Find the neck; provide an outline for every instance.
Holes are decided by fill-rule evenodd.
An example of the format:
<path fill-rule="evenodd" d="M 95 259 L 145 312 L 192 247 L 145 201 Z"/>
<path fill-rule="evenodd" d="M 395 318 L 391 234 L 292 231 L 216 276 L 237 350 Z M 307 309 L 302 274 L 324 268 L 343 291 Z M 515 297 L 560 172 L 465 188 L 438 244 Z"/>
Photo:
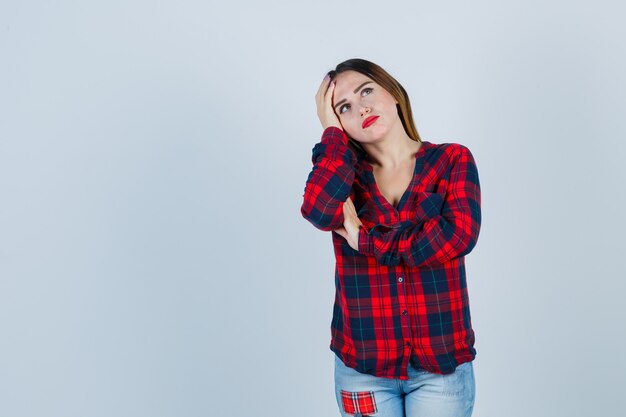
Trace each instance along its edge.
<path fill-rule="evenodd" d="M 400 122 L 385 137 L 374 143 L 362 143 L 361 145 L 367 154 L 367 157 L 371 164 L 384 169 L 395 169 L 413 160 L 417 151 L 421 148 L 421 143 L 409 138 Z"/>

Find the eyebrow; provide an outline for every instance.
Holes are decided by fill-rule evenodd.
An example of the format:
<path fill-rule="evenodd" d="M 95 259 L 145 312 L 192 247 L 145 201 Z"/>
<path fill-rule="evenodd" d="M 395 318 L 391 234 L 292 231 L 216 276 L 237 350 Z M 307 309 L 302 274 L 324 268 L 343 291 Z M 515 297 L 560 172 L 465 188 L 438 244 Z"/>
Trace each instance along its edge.
<path fill-rule="evenodd" d="M 355 95 L 359 89 L 360 90 L 364 85 L 374 82 L 372 81 L 366 81 L 357 87 L 353 92 Z M 335 104 L 334 108 L 335 108 L 340 105 L 347 101 L 347 99 L 343 99 L 336 104 Z"/>

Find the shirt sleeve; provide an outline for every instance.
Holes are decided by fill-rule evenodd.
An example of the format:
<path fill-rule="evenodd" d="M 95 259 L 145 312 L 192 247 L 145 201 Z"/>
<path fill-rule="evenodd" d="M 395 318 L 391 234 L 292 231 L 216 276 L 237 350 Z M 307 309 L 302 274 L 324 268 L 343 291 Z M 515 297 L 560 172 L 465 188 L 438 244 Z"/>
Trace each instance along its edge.
<path fill-rule="evenodd" d="M 343 211 L 343 204 L 350 195 L 354 179 L 354 169 L 356 158 L 353 152 L 348 146 L 348 139 L 343 130 L 337 127 L 331 126 L 324 130 L 321 141 L 314 146 L 312 152 L 313 167 L 307 179 L 303 196 L 304 200 L 301 209 L 302 216 L 320 230 L 329 231 L 334 230 L 342 226 L 344 220 Z"/>
<path fill-rule="evenodd" d="M 415 267 L 426 266 L 430 267 L 440 265 L 454 259 L 468 254 L 475 246 L 479 235 L 481 219 L 481 195 L 477 168 L 473 157 L 469 149 L 461 145 L 456 145 L 458 149 L 453 152 L 448 184 L 444 193 L 433 193 L 419 201 L 418 212 L 428 214 L 414 222 L 404 222 L 393 227 L 378 225 L 371 227 L 369 231 L 364 228 L 359 229 L 359 253 L 373 255 L 379 263 L 392 266 L 402 263 Z"/>

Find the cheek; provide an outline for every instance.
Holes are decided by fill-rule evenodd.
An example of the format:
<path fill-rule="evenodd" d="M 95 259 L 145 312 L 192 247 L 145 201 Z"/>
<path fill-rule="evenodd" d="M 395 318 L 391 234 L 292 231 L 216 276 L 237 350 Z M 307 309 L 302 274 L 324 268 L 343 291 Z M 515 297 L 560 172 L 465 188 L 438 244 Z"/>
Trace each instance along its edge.
<path fill-rule="evenodd" d="M 360 122 L 350 115 L 345 115 L 340 117 L 340 120 L 343 125 L 348 129 L 355 129 Z"/>
<path fill-rule="evenodd" d="M 339 120 L 345 131 L 351 136 L 355 129 L 354 122 L 350 117 L 340 116 L 339 115 Z"/>

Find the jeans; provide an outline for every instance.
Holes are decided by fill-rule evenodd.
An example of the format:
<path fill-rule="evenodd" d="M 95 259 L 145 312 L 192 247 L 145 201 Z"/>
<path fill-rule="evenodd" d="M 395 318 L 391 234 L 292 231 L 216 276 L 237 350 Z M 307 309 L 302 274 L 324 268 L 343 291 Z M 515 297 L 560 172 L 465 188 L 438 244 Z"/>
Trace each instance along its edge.
<path fill-rule="evenodd" d="M 361 373 L 346 366 L 335 354 L 335 392 L 341 416 L 348 417 L 374 416 L 385 417 L 471 417 L 475 396 L 475 382 L 472 362 L 466 362 L 458 366 L 453 373 L 444 375 L 431 373 L 421 368 L 416 369 L 410 365 L 408 371 L 409 380 L 383 378 Z"/>

